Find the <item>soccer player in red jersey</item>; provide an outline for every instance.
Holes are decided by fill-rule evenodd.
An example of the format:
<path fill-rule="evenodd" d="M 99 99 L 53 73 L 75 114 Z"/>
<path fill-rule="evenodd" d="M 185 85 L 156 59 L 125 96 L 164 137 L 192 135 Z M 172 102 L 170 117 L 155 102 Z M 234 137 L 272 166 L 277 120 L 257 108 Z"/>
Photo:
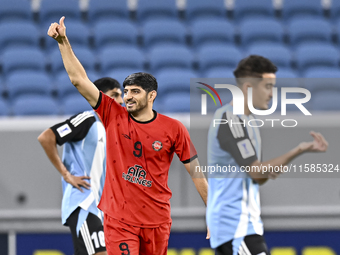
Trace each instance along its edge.
<path fill-rule="evenodd" d="M 64 65 L 72 83 L 85 98 L 101 117 L 107 134 L 107 174 L 103 192 L 99 207 L 104 213 L 104 229 L 106 245 L 108 254 L 149 254 L 166 255 L 171 224 L 170 205 L 171 191 L 167 184 L 169 168 L 175 152 L 188 172 L 198 166 L 197 154 L 194 147 L 191 143 L 187 129 L 178 121 L 157 113 L 151 109 L 157 94 L 157 81 L 152 75 L 145 73 L 136 73 L 127 77 L 123 83 L 126 108 L 122 107 L 112 99 L 99 91 L 88 78 L 84 69 L 74 54 L 66 35 L 66 29 L 63 16 L 58 23 L 52 23 L 48 31 L 48 35 L 57 41 L 63 59 Z M 202 173 L 198 177 L 195 172 L 194 184 L 205 203 L 207 199 L 207 182 Z"/>

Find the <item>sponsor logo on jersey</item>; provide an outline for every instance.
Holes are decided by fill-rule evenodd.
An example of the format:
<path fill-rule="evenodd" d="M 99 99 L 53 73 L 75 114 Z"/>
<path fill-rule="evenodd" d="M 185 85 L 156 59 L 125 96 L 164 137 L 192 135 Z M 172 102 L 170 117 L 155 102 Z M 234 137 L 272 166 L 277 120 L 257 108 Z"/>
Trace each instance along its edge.
<path fill-rule="evenodd" d="M 146 179 L 147 175 L 147 173 L 143 168 L 142 166 L 136 164 L 135 166 L 129 167 L 127 173 L 123 173 L 122 176 L 123 179 L 132 183 L 138 184 L 147 187 L 151 187 L 152 185 L 152 181 Z"/>
<path fill-rule="evenodd" d="M 63 125 L 58 128 L 57 127 L 57 131 L 61 138 L 72 132 L 72 131 L 68 124 L 65 124 Z"/>
<path fill-rule="evenodd" d="M 160 151 L 161 150 L 163 146 L 161 142 L 159 141 L 154 141 L 152 145 L 153 149 L 156 151 Z"/>
<path fill-rule="evenodd" d="M 124 137 L 131 140 L 131 139 L 128 135 L 124 134 L 122 134 Z"/>

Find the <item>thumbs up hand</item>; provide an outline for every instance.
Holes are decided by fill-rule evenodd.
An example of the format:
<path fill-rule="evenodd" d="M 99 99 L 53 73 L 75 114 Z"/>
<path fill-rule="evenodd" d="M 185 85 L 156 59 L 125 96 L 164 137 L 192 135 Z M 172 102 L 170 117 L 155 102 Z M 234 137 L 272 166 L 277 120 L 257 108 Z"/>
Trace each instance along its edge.
<path fill-rule="evenodd" d="M 64 24 L 65 17 L 64 16 L 60 18 L 59 23 L 60 24 L 56 23 L 57 22 L 51 24 L 48 30 L 47 34 L 54 39 L 60 43 L 61 43 L 62 39 L 66 37 L 66 28 Z"/>

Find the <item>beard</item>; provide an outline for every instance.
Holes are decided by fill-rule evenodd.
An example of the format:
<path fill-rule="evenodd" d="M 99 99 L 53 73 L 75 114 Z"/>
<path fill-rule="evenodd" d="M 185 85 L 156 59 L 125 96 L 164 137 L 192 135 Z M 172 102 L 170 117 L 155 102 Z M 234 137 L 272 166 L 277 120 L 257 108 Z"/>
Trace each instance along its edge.
<path fill-rule="evenodd" d="M 141 111 L 147 107 L 147 97 L 145 97 L 145 98 L 139 101 L 138 103 L 134 100 L 130 100 L 126 102 L 125 101 L 126 105 L 130 102 L 136 103 L 134 107 L 129 109 L 127 106 L 126 108 L 129 114 L 130 113 L 137 113 Z"/>

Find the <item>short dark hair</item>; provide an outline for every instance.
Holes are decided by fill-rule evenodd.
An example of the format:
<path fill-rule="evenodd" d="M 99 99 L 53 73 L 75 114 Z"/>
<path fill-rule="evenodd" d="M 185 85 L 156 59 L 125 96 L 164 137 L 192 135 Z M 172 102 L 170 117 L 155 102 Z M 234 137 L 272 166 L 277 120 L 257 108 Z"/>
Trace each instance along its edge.
<path fill-rule="evenodd" d="M 97 79 L 94 83 L 97 88 L 104 93 L 106 93 L 108 91 L 113 89 L 118 88 L 120 89 L 121 87 L 120 83 L 115 79 L 109 77 L 105 77 L 103 78 Z"/>
<path fill-rule="evenodd" d="M 134 73 L 125 78 L 123 85 L 124 89 L 127 86 L 131 85 L 135 85 L 139 86 L 148 93 L 154 90 L 157 91 L 158 86 L 156 78 L 152 75 L 148 73 L 142 72 L 137 72 L 139 73 Z"/>
<path fill-rule="evenodd" d="M 242 59 L 238 64 L 237 68 L 233 72 L 235 77 L 239 84 L 239 79 L 242 78 L 254 77 L 255 78 L 262 78 L 263 73 L 276 73 L 278 69 L 270 60 L 264 57 L 257 55 L 251 55 L 246 58 Z"/>

